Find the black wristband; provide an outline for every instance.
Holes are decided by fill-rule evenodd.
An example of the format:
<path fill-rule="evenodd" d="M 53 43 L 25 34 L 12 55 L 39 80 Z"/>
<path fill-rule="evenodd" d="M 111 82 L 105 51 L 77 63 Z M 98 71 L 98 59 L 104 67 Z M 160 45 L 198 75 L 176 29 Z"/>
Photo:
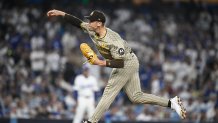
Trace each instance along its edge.
<path fill-rule="evenodd" d="M 171 101 L 169 99 L 168 103 L 168 107 L 171 108 Z"/>
<path fill-rule="evenodd" d="M 123 68 L 124 66 L 124 60 L 122 59 L 116 59 L 114 60 L 106 60 L 106 65 L 107 67 L 116 68 Z"/>
<path fill-rule="evenodd" d="M 69 14 L 65 14 L 64 19 L 65 20 L 75 26 L 79 28 L 81 28 L 81 26 L 80 26 L 82 22 L 83 21 L 78 18 L 74 16 Z"/>

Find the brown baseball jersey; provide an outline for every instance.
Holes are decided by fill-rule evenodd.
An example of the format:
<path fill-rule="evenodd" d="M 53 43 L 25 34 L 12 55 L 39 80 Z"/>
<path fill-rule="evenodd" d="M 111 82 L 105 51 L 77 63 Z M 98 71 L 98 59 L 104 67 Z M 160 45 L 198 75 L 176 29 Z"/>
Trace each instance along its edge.
<path fill-rule="evenodd" d="M 121 38 L 119 34 L 115 32 L 108 28 L 106 28 L 107 33 L 106 34 L 103 38 L 99 38 L 96 34 L 95 32 L 89 30 L 88 25 L 89 24 L 84 22 L 80 25 L 82 29 L 89 34 L 92 40 L 96 46 L 101 55 L 106 59 L 124 59 L 124 68 L 113 68 L 113 69 L 108 82 L 105 88 L 103 95 L 96 108 L 94 113 L 90 119 L 88 120 L 93 123 L 94 123 L 98 122 L 104 113 L 109 107 L 115 98 L 122 88 L 123 88 L 126 93 L 131 101 L 135 103 L 148 104 L 154 104 L 163 106 L 167 107 L 168 103 L 169 100 L 164 98 L 160 97 L 150 94 L 143 93 L 141 90 L 139 75 L 139 63 L 137 58 L 135 54 L 131 52 L 131 48 L 127 45 L 126 41 Z"/>
<path fill-rule="evenodd" d="M 99 38 L 95 33 L 95 32 L 89 30 L 88 28 L 88 24 L 84 22 L 84 23 L 81 24 L 81 27 L 85 30 L 83 31 L 87 32 L 96 46 L 100 54 L 106 59 L 111 59 L 109 60 L 116 59 L 125 59 L 123 60 L 131 59 L 132 57 L 132 55 L 130 55 L 131 49 L 127 44 L 126 41 L 121 38 L 119 34 L 115 32 L 108 28 L 106 28 L 106 34 L 103 38 Z"/>

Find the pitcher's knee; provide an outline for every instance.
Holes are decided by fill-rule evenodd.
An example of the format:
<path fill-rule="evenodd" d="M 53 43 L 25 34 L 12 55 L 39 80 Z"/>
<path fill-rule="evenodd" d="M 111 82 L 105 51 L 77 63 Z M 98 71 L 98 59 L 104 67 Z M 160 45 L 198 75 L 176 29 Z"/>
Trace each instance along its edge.
<path fill-rule="evenodd" d="M 130 102 L 137 103 L 141 103 L 142 98 L 143 94 L 142 92 L 138 92 L 134 94 L 130 100 L 132 101 Z"/>

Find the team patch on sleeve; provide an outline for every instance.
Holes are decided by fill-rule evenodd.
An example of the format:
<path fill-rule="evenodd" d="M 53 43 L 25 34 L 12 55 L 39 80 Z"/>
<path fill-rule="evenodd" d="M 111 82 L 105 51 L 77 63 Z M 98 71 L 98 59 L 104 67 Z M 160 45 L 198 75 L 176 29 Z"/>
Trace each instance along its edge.
<path fill-rule="evenodd" d="M 120 47 L 112 45 L 111 47 L 110 45 L 110 52 L 112 56 L 112 58 L 117 59 L 121 59 L 125 57 L 125 51 L 123 47 Z"/>
<path fill-rule="evenodd" d="M 124 55 L 124 49 L 123 48 L 119 48 L 118 52 L 120 56 L 121 55 Z"/>

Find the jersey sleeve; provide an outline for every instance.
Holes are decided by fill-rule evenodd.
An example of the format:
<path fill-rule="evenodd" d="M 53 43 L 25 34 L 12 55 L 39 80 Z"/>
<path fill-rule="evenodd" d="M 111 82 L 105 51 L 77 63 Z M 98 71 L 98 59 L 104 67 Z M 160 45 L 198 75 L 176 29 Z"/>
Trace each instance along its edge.
<path fill-rule="evenodd" d="M 110 52 L 113 58 L 116 59 L 123 59 L 125 56 L 125 52 L 124 45 L 120 43 L 121 44 L 117 43 L 117 45 L 115 42 L 114 44 L 110 46 Z"/>

